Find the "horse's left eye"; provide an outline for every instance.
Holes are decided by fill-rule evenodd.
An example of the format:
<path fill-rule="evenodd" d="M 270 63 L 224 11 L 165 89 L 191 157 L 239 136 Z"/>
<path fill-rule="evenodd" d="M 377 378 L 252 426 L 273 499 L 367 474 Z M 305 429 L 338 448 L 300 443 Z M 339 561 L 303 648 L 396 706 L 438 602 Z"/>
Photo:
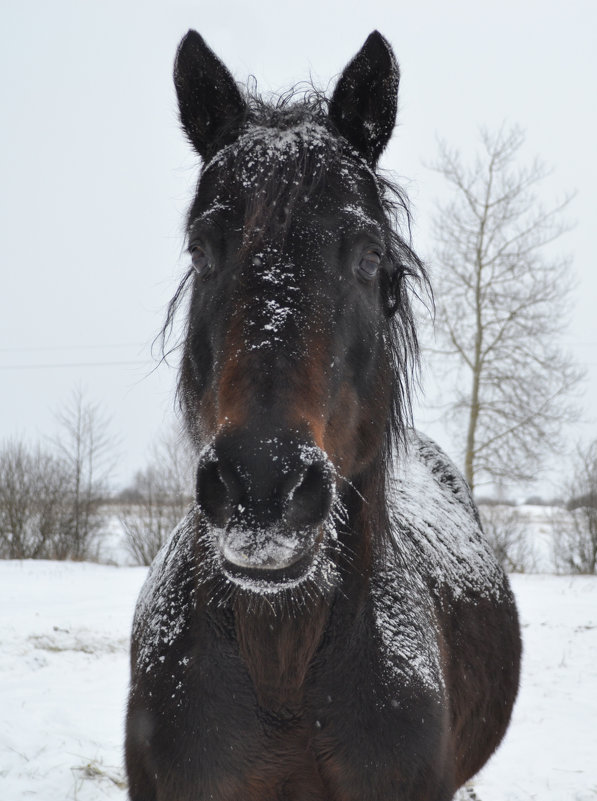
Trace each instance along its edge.
<path fill-rule="evenodd" d="M 199 245 L 195 244 L 190 249 L 192 261 L 192 265 L 195 271 L 201 276 L 208 269 L 210 265 L 208 256 L 205 250 Z"/>
<path fill-rule="evenodd" d="M 361 259 L 358 266 L 358 273 L 359 277 L 366 281 L 370 281 L 374 279 L 379 269 L 381 262 L 381 257 L 379 253 L 372 251 L 367 251 Z"/>

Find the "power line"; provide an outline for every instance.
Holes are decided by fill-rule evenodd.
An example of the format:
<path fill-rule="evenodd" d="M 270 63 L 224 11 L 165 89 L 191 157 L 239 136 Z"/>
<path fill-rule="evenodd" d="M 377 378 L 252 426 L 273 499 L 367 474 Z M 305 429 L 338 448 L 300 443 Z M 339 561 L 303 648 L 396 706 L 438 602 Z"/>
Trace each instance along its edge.
<path fill-rule="evenodd" d="M 6 365 L 0 365 L 0 370 L 28 370 L 74 368 L 126 366 L 141 366 L 148 367 L 149 360 L 147 361 L 121 361 L 99 362 L 60 363 L 48 364 L 28 364 Z"/>
<path fill-rule="evenodd" d="M 142 343 L 137 342 L 133 343 L 120 343 L 108 344 L 86 345 L 43 346 L 19 347 L 4 347 L 0 348 L 0 352 L 5 353 L 34 352 L 38 351 L 41 352 L 67 350 L 91 350 L 112 349 L 134 347 L 147 347 L 147 343 Z"/>

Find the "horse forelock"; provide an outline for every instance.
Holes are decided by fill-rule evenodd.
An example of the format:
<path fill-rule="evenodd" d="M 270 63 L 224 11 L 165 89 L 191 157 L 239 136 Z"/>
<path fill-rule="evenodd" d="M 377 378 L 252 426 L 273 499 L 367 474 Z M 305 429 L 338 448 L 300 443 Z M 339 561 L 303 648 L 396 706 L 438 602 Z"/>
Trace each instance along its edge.
<path fill-rule="evenodd" d="M 244 198 L 243 231 L 243 250 L 247 251 L 253 246 L 264 243 L 282 246 L 293 218 L 305 206 L 314 202 L 324 188 L 333 189 L 338 198 L 356 191 L 358 177 L 365 175 L 370 179 L 376 195 L 380 193 L 374 172 L 360 155 L 344 140 L 334 133 L 329 122 L 305 112 L 301 115 L 293 108 L 293 113 L 286 118 L 276 114 L 268 121 L 264 119 L 251 122 L 234 142 L 225 146 L 203 167 L 202 177 L 208 177 L 218 183 L 222 194 L 233 193 Z"/>

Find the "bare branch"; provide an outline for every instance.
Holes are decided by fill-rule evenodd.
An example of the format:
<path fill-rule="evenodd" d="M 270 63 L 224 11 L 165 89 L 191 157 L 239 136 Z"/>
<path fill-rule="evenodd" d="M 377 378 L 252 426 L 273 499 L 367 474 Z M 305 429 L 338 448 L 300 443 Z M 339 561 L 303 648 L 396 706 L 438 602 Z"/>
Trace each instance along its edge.
<path fill-rule="evenodd" d="M 472 487 L 479 478 L 495 477 L 526 478 L 535 475 L 544 452 L 557 447 L 563 425 L 576 414 L 568 399 L 583 375 L 558 348 L 557 338 L 565 327 L 572 284 L 569 260 L 550 258 L 550 248 L 571 227 L 563 218 L 573 194 L 547 207 L 540 200 L 543 182 L 552 172 L 538 159 L 527 166 L 516 165 L 525 136 L 519 127 L 480 131 L 481 152 L 467 165 L 457 150 L 440 141 L 438 158 L 431 167 L 445 178 L 452 190 L 450 201 L 437 205 L 434 230 L 439 268 L 435 272 L 437 354 L 460 369 L 451 371 L 459 384 L 452 387 L 454 398 L 450 416 L 461 427 L 466 476 Z M 463 390 L 462 369 L 470 378 L 469 388 Z"/>

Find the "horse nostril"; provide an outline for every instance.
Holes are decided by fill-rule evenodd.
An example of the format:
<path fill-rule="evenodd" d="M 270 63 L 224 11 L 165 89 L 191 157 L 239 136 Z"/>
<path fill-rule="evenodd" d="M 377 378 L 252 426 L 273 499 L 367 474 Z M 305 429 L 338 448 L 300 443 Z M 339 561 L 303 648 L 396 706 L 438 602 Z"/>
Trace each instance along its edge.
<path fill-rule="evenodd" d="M 295 529 L 318 525 L 326 519 L 330 512 L 333 500 L 333 487 L 331 470 L 328 463 L 322 461 L 310 464 L 302 474 L 300 480 L 289 493 L 285 516 L 287 523 Z"/>
<path fill-rule="evenodd" d="M 255 533 L 277 528 L 295 530 L 314 528 L 324 521 L 330 513 L 334 494 L 333 467 L 321 452 L 299 446 L 292 440 L 282 449 L 279 437 L 255 441 L 228 436 L 219 439 L 200 461 L 197 473 L 196 492 L 197 503 L 209 524 L 218 529 L 230 530 L 239 528 L 248 531 L 253 529 Z"/>
<path fill-rule="evenodd" d="M 196 495 L 198 504 L 212 524 L 221 527 L 225 526 L 231 513 L 232 501 L 228 486 L 222 477 L 216 460 L 200 464 L 197 474 Z"/>

